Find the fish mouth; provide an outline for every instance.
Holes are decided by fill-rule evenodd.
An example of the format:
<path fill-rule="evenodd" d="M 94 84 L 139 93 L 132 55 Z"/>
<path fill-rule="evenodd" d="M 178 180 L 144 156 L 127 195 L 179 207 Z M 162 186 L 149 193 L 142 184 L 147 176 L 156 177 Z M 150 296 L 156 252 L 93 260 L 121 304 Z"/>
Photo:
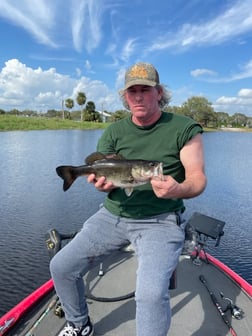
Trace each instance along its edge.
<path fill-rule="evenodd" d="M 159 176 L 161 175 L 162 177 L 163 173 L 163 164 L 161 161 L 157 166 L 156 168 L 155 166 L 154 173 L 153 175 L 155 176 Z"/>
<path fill-rule="evenodd" d="M 163 163 L 161 162 L 160 161 L 157 165 L 156 163 L 154 167 L 151 172 L 150 170 L 148 171 L 142 172 L 141 175 L 136 178 L 138 182 L 142 182 L 148 180 L 149 180 L 153 177 L 158 177 L 162 178 L 163 174 Z"/>

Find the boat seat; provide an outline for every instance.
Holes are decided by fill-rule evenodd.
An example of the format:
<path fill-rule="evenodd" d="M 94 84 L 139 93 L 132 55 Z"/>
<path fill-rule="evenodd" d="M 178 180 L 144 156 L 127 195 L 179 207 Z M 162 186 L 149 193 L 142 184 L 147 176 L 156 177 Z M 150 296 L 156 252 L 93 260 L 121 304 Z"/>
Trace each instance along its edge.
<path fill-rule="evenodd" d="M 171 279 L 170 277 L 169 289 L 171 290 L 176 288 L 177 280 L 177 274 L 176 269 L 175 269 L 172 274 Z M 125 252 L 134 252 L 134 249 L 130 243 L 119 249 Z M 104 274 L 103 266 L 103 262 L 100 262 L 99 271 L 99 276 L 103 276 Z"/>
<path fill-rule="evenodd" d="M 49 254 L 50 260 L 62 247 L 62 241 L 65 240 L 69 240 L 73 238 L 77 233 L 77 232 L 72 233 L 68 234 L 62 234 L 58 232 L 59 231 L 55 229 L 52 229 L 48 230 L 45 236 L 45 240 L 46 246 Z M 169 289 L 175 289 L 176 287 L 176 281 L 177 277 L 176 273 L 176 269 L 175 269 L 170 279 Z M 128 244 L 121 249 L 125 251 L 131 251 L 131 253 L 133 249 L 131 244 L 130 243 Z M 102 276 L 104 273 L 103 268 L 103 264 L 101 261 L 99 269 L 99 276 Z"/>

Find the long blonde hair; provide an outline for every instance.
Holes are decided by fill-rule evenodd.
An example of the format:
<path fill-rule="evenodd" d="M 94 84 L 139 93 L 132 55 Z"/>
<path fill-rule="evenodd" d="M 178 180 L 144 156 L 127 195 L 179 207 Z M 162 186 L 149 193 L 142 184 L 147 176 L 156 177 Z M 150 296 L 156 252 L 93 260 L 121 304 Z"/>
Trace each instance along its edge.
<path fill-rule="evenodd" d="M 171 93 L 170 91 L 166 89 L 164 85 L 159 84 L 155 87 L 157 90 L 161 88 L 161 89 L 163 93 L 161 98 L 159 102 L 159 107 L 162 108 L 167 105 L 168 105 L 171 99 Z M 129 106 L 126 100 L 125 95 L 125 91 L 127 91 L 123 89 L 119 91 L 119 95 L 121 99 L 122 103 L 125 108 L 129 110 Z"/>

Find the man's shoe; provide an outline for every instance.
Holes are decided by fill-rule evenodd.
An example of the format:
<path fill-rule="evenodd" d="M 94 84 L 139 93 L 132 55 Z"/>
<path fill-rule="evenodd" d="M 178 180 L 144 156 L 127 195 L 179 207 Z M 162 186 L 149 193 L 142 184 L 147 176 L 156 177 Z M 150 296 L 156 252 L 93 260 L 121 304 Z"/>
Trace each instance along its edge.
<path fill-rule="evenodd" d="M 73 323 L 69 322 L 67 322 L 64 328 L 60 333 L 58 336 L 92 336 L 94 332 L 94 328 L 91 322 L 89 317 L 88 316 L 88 321 L 85 326 L 81 327 L 75 327 Z"/>

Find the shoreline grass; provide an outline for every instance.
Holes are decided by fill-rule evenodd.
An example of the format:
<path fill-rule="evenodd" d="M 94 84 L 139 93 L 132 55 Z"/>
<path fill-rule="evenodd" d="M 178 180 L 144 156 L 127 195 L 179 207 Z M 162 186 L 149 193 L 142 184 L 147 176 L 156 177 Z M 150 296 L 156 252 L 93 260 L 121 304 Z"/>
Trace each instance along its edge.
<path fill-rule="evenodd" d="M 0 115 L 0 132 L 9 131 L 23 131 L 46 130 L 85 130 L 100 129 L 104 129 L 110 124 L 108 123 L 91 122 L 83 121 L 84 122 L 66 119 L 56 118 L 34 117 L 30 117 L 9 115 Z M 215 131 L 221 131 L 252 132 L 252 128 L 240 127 L 242 128 L 204 128 L 204 131 L 208 132 Z"/>
<path fill-rule="evenodd" d="M 4 115 L 0 115 L 0 131 L 18 131 L 41 130 L 58 130 L 67 129 L 72 130 L 100 129 L 106 128 L 108 125 L 108 123 L 104 123 L 92 122 L 83 121 L 83 122 L 65 119 L 55 118 L 31 117 L 16 116 L 10 115 L 8 116 Z"/>

